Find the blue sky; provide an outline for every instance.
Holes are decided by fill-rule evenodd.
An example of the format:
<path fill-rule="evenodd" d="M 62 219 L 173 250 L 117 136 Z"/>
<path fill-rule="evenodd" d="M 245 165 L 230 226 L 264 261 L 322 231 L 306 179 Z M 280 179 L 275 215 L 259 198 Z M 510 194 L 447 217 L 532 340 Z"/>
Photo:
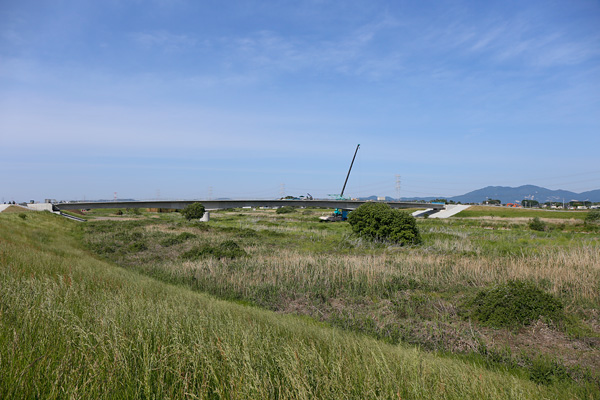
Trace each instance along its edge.
<path fill-rule="evenodd" d="M 396 174 L 401 176 L 400 196 L 454 196 L 489 185 L 515 186 L 530 184 L 579 192 L 600 188 L 600 3 L 596 1 L 187 1 L 181 0 L 31 1 L 0 1 L 0 195 L 3 200 L 84 199 L 119 198 L 268 198 L 309 193 L 320 197 L 340 191 L 356 145 L 362 144 L 346 192 L 350 196 L 396 195 Z"/>

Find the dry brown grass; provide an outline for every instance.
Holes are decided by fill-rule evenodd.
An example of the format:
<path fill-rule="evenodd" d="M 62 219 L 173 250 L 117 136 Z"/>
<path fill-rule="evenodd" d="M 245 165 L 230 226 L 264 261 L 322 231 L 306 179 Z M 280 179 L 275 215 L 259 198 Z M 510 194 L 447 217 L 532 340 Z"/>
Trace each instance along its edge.
<path fill-rule="evenodd" d="M 516 279 L 544 282 L 550 292 L 574 300 L 600 301 L 598 286 L 600 279 L 600 253 L 597 246 L 585 245 L 567 251 L 559 249 L 545 249 L 536 254 L 526 254 L 508 257 L 469 257 L 417 251 L 363 255 L 304 254 L 295 250 L 281 249 L 274 253 L 266 253 L 258 246 L 245 248 L 253 257 L 235 263 L 242 264 L 233 272 L 228 270 L 229 261 L 213 259 L 182 263 L 176 260 L 167 267 L 175 273 L 189 274 L 194 271 L 217 276 L 242 289 L 250 282 L 273 285 L 292 284 L 296 287 L 306 289 L 317 286 L 339 287 L 356 284 L 365 284 L 373 287 L 395 276 L 409 277 L 432 286 L 451 286 L 459 284 L 480 287 Z"/>

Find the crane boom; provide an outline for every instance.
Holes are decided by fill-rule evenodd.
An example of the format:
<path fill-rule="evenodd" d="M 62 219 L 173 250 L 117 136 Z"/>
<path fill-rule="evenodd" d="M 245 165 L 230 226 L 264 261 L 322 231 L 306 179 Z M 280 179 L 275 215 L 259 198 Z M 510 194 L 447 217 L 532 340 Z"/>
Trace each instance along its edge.
<path fill-rule="evenodd" d="M 348 181 L 351 170 L 356 157 L 357 152 L 360 146 L 360 144 L 358 144 L 355 151 L 351 164 L 349 169 L 341 192 L 340 197 L 344 197 L 343 196 L 347 182 Z"/>

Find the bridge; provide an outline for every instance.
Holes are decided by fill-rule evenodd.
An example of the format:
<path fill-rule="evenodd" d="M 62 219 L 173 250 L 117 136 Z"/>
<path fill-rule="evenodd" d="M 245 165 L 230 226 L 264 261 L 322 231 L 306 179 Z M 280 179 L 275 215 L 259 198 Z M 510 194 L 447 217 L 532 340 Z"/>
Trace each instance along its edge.
<path fill-rule="evenodd" d="M 78 209 L 96 209 L 119 208 L 149 208 L 182 209 L 191 204 L 197 202 L 202 203 L 206 210 L 216 210 L 249 207 L 280 207 L 284 206 L 303 207 L 338 208 L 346 210 L 352 210 L 370 201 L 354 200 L 250 200 L 159 200 L 125 201 L 85 202 L 53 203 L 52 206 L 55 211 L 62 211 Z M 440 210 L 444 209 L 444 204 L 424 203 L 414 202 L 378 201 L 389 205 L 393 208 L 424 208 L 436 210 Z"/>

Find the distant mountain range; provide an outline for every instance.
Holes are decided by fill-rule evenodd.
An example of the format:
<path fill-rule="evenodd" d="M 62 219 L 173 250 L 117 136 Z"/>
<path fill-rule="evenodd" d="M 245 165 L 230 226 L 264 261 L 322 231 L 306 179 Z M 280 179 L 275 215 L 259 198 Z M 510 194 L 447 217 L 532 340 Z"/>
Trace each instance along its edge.
<path fill-rule="evenodd" d="M 536 200 L 541 203 L 548 202 L 561 202 L 563 201 L 568 202 L 573 200 L 582 201 L 600 202 L 600 189 L 579 193 L 563 190 L 552 190 L 533 185 L 525 185 L 517 187 L 490 186 L 467 193 L 462 195 L 450 197 L 424 197 L 400 198 L 404 201 L 412 201 L 421 200 L 430 201 L 439 198 L 445 198 L 454 202 L 469 203 L 478 203 L 485 202 L 486 199 L 495 199 L 499 200 L 503 203 L 512 203 L 526 199 Z M 365 199 L 376 200 L 377 196 L 371 196 Z M 394 200 L 386 196 L 386 200 Z"/>
<path fill-rule="evenodd" d="M 585 201 L 600 202 L 600 190 L 596 190 L 579 193 L 563 190 L 552 190 L 537 186 L 531 185 L 525 185 L 514 188 L 498 186 L 491 186 L 470 192 L 460 196 L 450 198 L 456 202 L 460 201 L 461 203 L 472 202 L 484 202 L 486 198 L 493 199 L 499 199 L 503 203 L 519 201 L 526 199 L 536 200 L 541 203 L 548 202 L 561 202 L 563 201 L 568 202 L 572 200 Z"/>

